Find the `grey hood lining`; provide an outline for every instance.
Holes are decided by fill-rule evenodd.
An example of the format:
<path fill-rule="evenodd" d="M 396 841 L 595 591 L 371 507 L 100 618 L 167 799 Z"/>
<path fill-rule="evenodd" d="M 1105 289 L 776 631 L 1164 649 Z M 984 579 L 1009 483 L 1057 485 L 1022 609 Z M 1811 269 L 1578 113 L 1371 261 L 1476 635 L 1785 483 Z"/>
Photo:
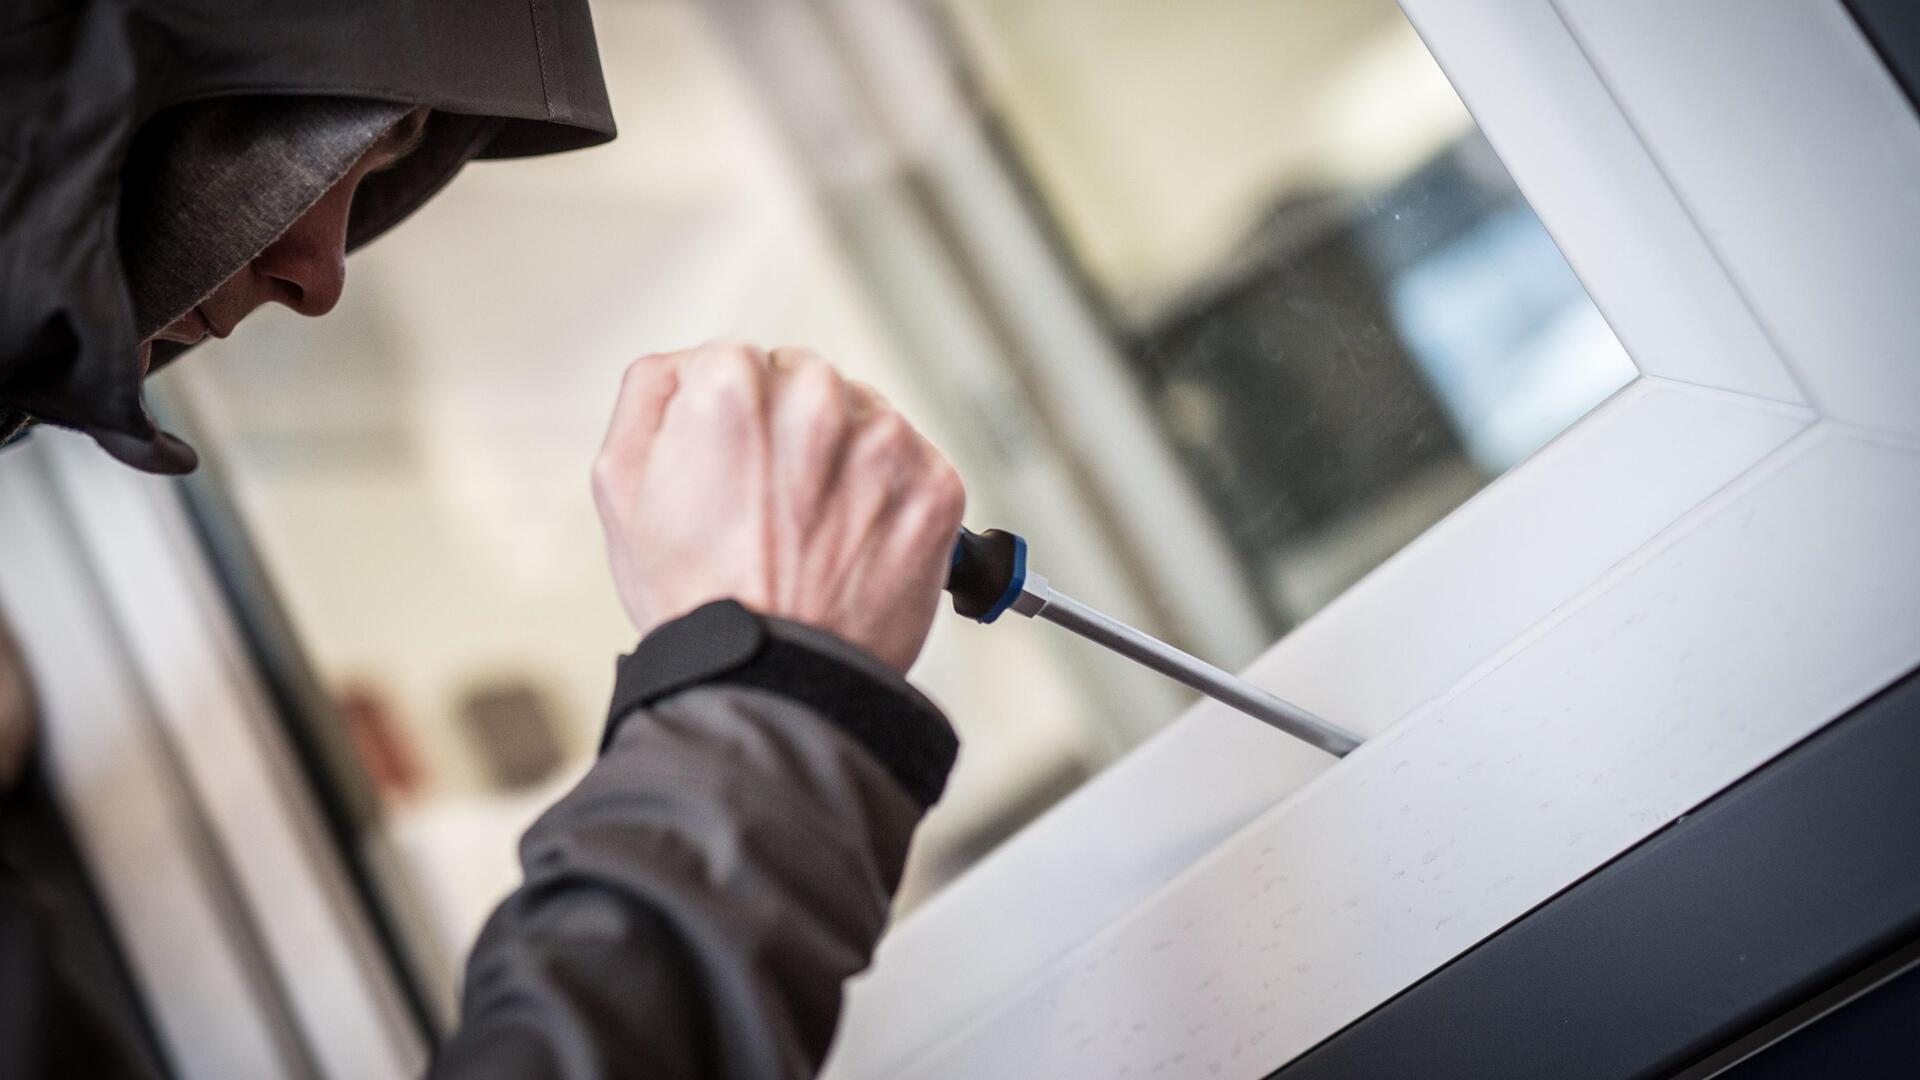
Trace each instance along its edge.
<path fill-rule="evenodd" d="M 401 104 L 348 98 L 250 97 L 219 98 L 176 107 L 150 121 L 138 138 L 122 183 L 119 244 L 139 336 L 146 339 L 191 309 L 264 250 L 337 184 L 378 140 L 412 110 Z"/>

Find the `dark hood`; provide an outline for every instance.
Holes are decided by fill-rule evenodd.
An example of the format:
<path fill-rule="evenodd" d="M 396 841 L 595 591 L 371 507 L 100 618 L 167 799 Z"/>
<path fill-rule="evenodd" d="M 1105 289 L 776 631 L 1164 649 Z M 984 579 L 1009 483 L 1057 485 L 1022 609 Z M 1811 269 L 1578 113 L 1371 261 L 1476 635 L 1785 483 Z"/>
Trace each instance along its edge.
<path fill-rule="evenodd" d="M 136 323 L 117 241 L 122 178 L 135 137 L 155 115 L 180 104 L 220 97 L 284 95 L 361 98 L 434 109 L 428 140 L 402 167 L 364 182 L 354 204 L 348 250 L 365 243 L 415 210 L 469 159 L 535 155 L 601 143 L 615 132 L 585 0 L 8 0 L 0 6 L 0 439 L 15 411 L 88 432 L 145 467 L 174 472 L 192 453 L 156 428 L 142 401 Z M 181 347 L 158 343 L 152 352 L 155 367 L 177 355 Z"/>

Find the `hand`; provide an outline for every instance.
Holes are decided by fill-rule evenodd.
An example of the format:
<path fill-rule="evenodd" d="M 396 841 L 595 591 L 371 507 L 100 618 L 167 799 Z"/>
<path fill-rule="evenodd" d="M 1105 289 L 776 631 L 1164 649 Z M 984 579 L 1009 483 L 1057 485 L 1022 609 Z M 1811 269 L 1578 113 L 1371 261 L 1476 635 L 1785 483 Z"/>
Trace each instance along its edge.
<path fill-rule="evenodd" d="M 641 634 L 715 599 L 731 598 L 762 613 L 812 625 L 859 646 L 904 674 L 923 646 L 944 584 L 965 501 L 964 486 L 945 457 L 869 387 L 845 379 L 809 349 L 781 348 L 769 356 L 747 345 L 717 343 L 675 353 L 646 356 L 628 366 L 605 442 L 593 467 L 593 491 L 605 533 L 614 580 L 626 611 Z"/>

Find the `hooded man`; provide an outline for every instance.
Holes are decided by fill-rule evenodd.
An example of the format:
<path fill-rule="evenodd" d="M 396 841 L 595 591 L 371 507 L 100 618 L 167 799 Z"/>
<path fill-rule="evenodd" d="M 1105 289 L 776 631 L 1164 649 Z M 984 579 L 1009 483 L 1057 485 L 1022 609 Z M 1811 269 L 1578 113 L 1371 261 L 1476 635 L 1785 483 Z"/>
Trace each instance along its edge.
<path fill-rule="evenodd" d="M 638 359 L 627 370 L 591 480 L 618 592 L 642 639 L 620 665 L 599 760 L 521 841 L 525 882 L 490 919 L 467 964 L 459 1028 L 436 1055 L 432 1074 L 453 1077 L 770 1077 L 813 1075 L 832 1038 L 844 979 L 868 963 L 917 820 L 940 793 L 957 747 L 943 716 L 902 678 L 928 633 L 965 495 L 950 465 L 883 401 L 808 351 L 719 344 Z M 168 474 L 192 470 L 194 451 L 156 426 L 141 400 L 141 379 L 208 335 L 223 337 L 265 302 L 323 316 L 341 295 L 345 253 L 399 222 L 472 158 L 524 156 L 596 144 L 614 133 L 584 0 L 257 0 L 237 12 L 220 0 L 13 0 L 0 15 L 0 433 L 12 438 L 37 421 L 82 430 L 128 466 Z M 75 956 L 73 922 L 40 901 L 34 875 L 0 845 L 0 1075 L 146 1075 L 154 1068 Z M 24 672 L 4 662 L 6 730 L 10 760 L 31 728 Z"/>

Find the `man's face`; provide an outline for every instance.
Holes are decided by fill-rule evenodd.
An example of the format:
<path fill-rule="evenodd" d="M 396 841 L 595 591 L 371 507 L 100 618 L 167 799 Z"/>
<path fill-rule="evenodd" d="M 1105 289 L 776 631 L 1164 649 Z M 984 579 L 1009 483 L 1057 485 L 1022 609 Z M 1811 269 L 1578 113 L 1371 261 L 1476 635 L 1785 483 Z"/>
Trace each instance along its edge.
<path fill-rule="evenodd" d="M 344 287 L 346 237 L 350 211 L 357 188 L 366 176 L 394 166 L 420 144 L 428 110 L 420 109 L 406 116 L 376 142 L 334 186 L 269 246 L 219 286 L 197 306 L 155 334 L 146 344 L 159 340 L 193 345 L 208 336 L 225 339 L 239 322 L 268 302 L 279 302 L 306 316 L 316 317 L 330 312 L 337 303 Z"/>

